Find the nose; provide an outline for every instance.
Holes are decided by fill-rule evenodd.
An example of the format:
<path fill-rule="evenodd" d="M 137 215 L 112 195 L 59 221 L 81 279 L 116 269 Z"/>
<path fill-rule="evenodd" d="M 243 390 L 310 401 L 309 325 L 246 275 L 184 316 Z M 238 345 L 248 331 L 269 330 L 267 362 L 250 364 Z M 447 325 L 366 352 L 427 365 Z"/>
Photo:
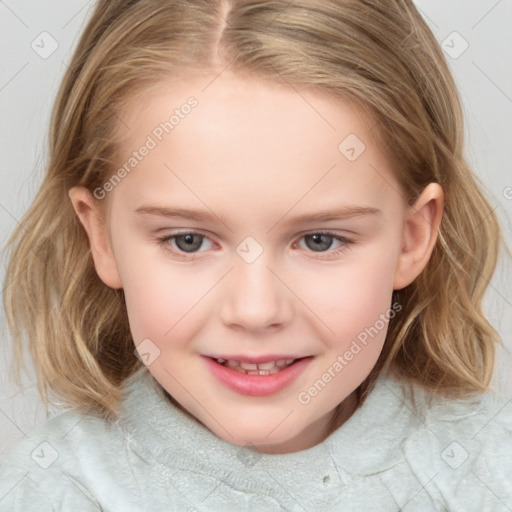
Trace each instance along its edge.
<path fill-rule="evenodd" d="M 264 254 L 251 264 L 241 260 L 236 262 L 233 269 L 225 278 L 220 311 L 220 319 L 228 327 L 242 329 L 255 332 L 263 332 L 267 330 L 281 328 L 290 322 L 292 315 L 292 293 L 282 281 L 286 281 L 278 276 L 280 272 L 268 265 L 269 261 Z"/>

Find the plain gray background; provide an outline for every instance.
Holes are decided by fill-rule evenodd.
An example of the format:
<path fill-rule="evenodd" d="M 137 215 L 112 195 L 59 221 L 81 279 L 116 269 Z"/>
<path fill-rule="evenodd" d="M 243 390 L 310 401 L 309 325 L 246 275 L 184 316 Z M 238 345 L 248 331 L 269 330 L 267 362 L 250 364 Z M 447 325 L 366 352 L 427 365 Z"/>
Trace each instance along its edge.
<path fill-rule="evenodd" d="M 0 42 L 2 50 L 0 72 L 1 131 L 0 136 L 1 157 L 0 218 L 0 242 L 2 246 L 29 206 L 37 191 L 44 171 L 49 114 L 58 86 L 80 32 L 94 2 L 82 0 L 53 1 L 45 0 L 0 0 Z M 465 110 L 467 155 L 475 170 L 487 186 L 491 202 L 500 218 L 508 244 L 512 247 L 512 174 L 511 170 L 512 154 L 512 34 L 511 30 L 512 0 L 416 0 L 417 5 L 444 49 L 458 84 Z M 12 356 L 9 336 L 4 334 L 1 339 L 0 362 L 0 459 L 6 449 L 59 411 L 56 407 L 44 408 L 37 391 L 35 374 L 30 363 L 23 391 L 16 389 L 10 372 Z M 506 350 L 499 349 L 493 383 L 497 389 L 512 397 L 512 304 L 510 263 L 502 260 L 488 291 L 485 304 L 488 316 L 505 341 Z M 2 251 L 2 264 L 5 269 L 5 257 Z M 5 326 L 3 309 L 0 321 Z"/>

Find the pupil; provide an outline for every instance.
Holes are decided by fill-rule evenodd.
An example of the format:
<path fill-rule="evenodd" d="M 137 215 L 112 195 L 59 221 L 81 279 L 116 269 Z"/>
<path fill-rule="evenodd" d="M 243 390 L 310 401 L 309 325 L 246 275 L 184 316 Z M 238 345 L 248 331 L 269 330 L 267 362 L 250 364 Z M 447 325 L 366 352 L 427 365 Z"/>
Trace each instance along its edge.
<path fill-rule="evenodd" d="M 329 249 L 332 243 L 332 236 L 323 234 L 314 234 L 306 236 L 306 243 L 311 250 L 320 249 L 325 250 Z M 313 239 L 314 243 L 311 247 L 307 244 L 308 239 Z M 322 242 L 322 238 L 327 239 L 327 242 Z"/>
<path fill-rule="evenodd" d="M 179 249 L 188 252 L 193 252 L 198 249 L 201 245 L 201 236 L 193 234 L 186 234 L 184 235 L 180 235 L 176 237 L 175 242 Z M 181 241 L 185 242 L 182 247 Z M 196 237 L 196 240 L 194 244 L 194 237 Z"/>

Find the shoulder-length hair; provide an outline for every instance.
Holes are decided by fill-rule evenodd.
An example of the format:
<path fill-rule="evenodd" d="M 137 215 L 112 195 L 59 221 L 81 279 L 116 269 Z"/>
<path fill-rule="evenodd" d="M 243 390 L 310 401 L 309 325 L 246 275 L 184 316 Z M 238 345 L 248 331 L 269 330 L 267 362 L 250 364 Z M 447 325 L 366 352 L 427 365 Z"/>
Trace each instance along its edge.
<path fill-rule="evenodd" d="M 41 397 L 48 404 L 48 390 L 76 409 L 94 409 L 108 418 L 116 415 L 122 381 L 143 365 L 135 355 L 122 290 L 109 289 L 99 278 L 94 267 L 86 234 L 76 216 L 68 195 L 69 189 L 80 184 L 92 192 L 114 173 L 116 160 L 116 130 L 123 107 L 138 92 L 170 76 L 192 72 L 219 73 L 228 66 L 236 72 L 285 84 L 299 84 L 354 102 L 369 112 L 376 121 L 373 131 L 391 159 L 406 202 L 411 206 L 427 184 L 435 181 L 443 186 L 446 204 L 438 238 L 428 265 L 413 283 L 393 294 L 403 309 L 391 320 L 382 353 L 366 384 L 386 368 L 429 389 L 455 396 L 487 390 L 493 373 L 495 343 L 501 340 L 482 312 L 482 296 L 495 269 L 501 236 L 496 217 L 463 154 L 463 116 L 457 90 L 439 44 L 411 0 L 299 0 L 292 2 L 281 0 L 100 0 L 82 34 L 61 85 L 52 114 L 48 169 L 36 198 L 8 242 L 9 258 L 3 301 L 15 346 L 17 380 L 22 362 L 22 342 L 26 336 L 34 360 Z"/>

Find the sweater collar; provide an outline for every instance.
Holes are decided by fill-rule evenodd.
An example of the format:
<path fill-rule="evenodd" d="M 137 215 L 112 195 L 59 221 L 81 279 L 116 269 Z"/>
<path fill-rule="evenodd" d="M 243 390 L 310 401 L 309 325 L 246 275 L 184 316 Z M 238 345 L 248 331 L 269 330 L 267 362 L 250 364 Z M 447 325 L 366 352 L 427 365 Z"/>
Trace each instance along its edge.
<path fill-rule="evenodd" d="M 312 471 L 325 472 L 326 467 L 333 465 L 347 475 L 365 475 L 384 470 L 396 464 L 401 456 L 399 429 L 407 430 L 414 418 L 405 401 L 403 385 L 394 375 L 380 375 L 366 399 L 350 418 L 321 443 L 302 451 L 284 454 L 265 454 L 249 448 L 232 444 L 220 438 L 199 422 L 184 412 L 170 401 L 162 387 L 145 366 L 126 379 L 122 388 L 123 399 L 118 422 L 120 426 L 128 431 L 145 452 L 163 464 L 174 467 L 178 464 L 196 469 L 206 466 L 236 470 L 242 473 L 249 468 L 260 466 L 270 471 L 287 471 L 297 465 L 308 464 Z"/>

